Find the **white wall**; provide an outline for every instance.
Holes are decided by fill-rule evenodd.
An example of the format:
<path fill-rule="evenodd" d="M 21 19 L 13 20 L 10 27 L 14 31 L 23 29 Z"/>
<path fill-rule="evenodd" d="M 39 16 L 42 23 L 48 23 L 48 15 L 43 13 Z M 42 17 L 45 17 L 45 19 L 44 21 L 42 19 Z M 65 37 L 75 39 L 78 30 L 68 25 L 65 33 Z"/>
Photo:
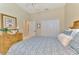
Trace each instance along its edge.
<path fill-rule="evenodd" d="M 29 17 L 27 13 L 16 5 L 17 4 L 10 3 L 12 4 L 8 3 L 0 3 L 0 13 L 2 13 L 7 14 L 12 16 L 17 17 L 18 24 L 17 24 L 19 27 L 21 32 L 23 32 L 23 20 L 29 20 Z"/>
<path fill-rule="evenodd" d="M 78 20 L 79 20 L 79 3 L 67 3 L 66 8 L 66 17 L 65 22 L 65 26 L 68 27 L 72 26 L 73 22 L 73 21 Z"/>

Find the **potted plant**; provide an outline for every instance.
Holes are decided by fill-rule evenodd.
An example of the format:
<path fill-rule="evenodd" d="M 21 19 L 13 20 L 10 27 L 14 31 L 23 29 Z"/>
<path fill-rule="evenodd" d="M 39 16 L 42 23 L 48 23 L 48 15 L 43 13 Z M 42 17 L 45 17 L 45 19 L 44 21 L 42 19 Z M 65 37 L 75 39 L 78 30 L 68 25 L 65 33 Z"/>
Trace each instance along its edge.
<path fill-rule="evenodd" d="M 1 28 L 0 31 L 4 32 L 3 33 L 3 34 L 7 34 L 7 32 L 11 32 L 11 29 L 5 28 Z"/>

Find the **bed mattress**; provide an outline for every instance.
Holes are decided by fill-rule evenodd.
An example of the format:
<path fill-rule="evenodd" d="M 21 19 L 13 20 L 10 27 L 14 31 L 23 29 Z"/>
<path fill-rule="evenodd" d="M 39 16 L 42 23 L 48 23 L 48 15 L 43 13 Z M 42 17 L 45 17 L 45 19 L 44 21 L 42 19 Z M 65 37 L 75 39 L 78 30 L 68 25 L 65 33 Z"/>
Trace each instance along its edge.
<path fill-rule="evenodd" d="M 56 39 L 58 38 L 50 37 L 45 37 L 39 36 L 41 37 L 33 37 L 27 40 L 22 41 L 13 45 L 9 50 L 7 54 L 12 55 L 75 55 L 79 54 L 75 52 L 77 51 L 75 51 L 71 48 L 69 47 L 65 47 L 61 45 L 61 43 Z"/>

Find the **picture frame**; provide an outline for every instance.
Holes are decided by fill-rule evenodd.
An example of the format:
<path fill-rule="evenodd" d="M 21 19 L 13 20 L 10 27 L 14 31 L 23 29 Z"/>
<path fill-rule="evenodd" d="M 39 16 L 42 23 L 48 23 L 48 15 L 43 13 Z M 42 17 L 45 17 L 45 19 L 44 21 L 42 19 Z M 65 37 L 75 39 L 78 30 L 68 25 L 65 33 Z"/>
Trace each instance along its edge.
<path fill-rule="evenodd" d="M 15 17 L 4 14 L 2 14 L 2 28 L 15 29 L 17 28 L 17 18 Z"/>

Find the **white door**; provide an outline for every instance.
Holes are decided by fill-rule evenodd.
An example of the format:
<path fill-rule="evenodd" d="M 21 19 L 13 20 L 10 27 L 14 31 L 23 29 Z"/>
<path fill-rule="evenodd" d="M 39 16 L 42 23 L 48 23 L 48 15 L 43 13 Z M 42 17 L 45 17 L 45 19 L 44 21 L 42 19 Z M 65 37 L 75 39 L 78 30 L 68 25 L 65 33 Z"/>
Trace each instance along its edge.
<path fill-rule="evenodd" d="M 41 35 L 44 36 L 50 36 L 54 37 L 58 35 L 59 33 L 59 21 L 57 20 L 45 20 L 41 22 Z"/>
<path fill-rule="evenodd" d="M 29 28 L 29 34 L 35 36 L 36 32 L 36 22 L 34 21 L 30 21 Z"/>

